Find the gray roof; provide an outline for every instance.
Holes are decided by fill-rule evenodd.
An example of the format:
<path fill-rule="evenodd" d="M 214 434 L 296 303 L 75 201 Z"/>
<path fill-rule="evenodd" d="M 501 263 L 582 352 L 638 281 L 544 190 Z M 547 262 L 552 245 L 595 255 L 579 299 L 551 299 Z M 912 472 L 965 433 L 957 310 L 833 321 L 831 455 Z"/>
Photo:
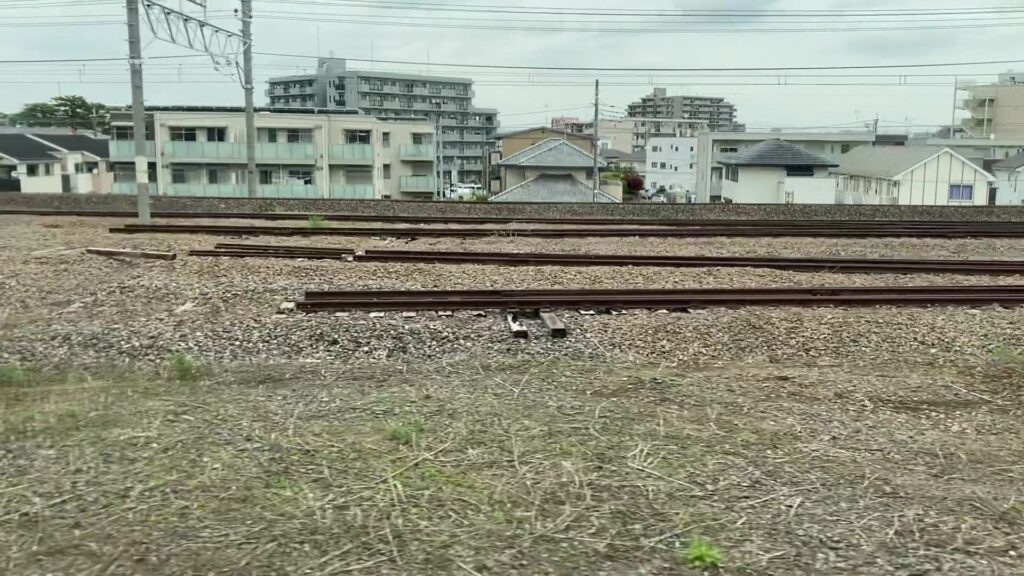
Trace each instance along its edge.
<path fill-rule="evenodd" d="M 581 182 L 571 175 L 555 174 L 542 174 L 537 177 L 520 184 L 490 198 L 490 202 L 539 202 L 562 203 L 593 203 L 595 199 L 595 193 L 591 184 Z M 601 191 L 596 191 L 596 203 L 620 203 L 615 198 Z"/>
<path fill-rule="evenodd" d="M 33 134 L 33 136 L 59 148 L 72 152 L 85 152 L 102 159 L 109 158 L 109 140 L 93 138 L 85 135 L 69 134 L 54 135 L 52 134 Z"/>
<path fill-rule="evenodd" d="M 574 168 L 593 168 L 594 156 L 564 140 L 551 138 L 540 142 L 502 160 L 498 165 L 505 166 Z M 598 167 L 606 167 L 606 162 L 598 160 Z"/>
<path fill-rule="evenodd" d="M 623 161 L 632 162 L 636 162 L 645 163 L 646 161 L 647 154 L 645 149 L 640 149 L 635 151 L 628 154 L 622 158 Z"/>
<path fill-rule="evenodd" d="M 944 150 L 944 148 L 935 146 L 866 146 L 857 147 L 842 156 L 840 165 L 830 172 L 834 173 L 879 178 L 894 178 Z"/>
<path fill-rule="evenodd" d="M 630 153 L 615 149 L 608 148 L 606 149 L 602 149 L 600 153 L 603 159 L 620 159 L 626 157 Z"/>
<path fill-rule="evenodd" d="M 1021 152 L 1016 155 L 994 164 L 993 168 L 999 170 L 1018 170 L 1024 167 L 1024 152 Z"/>
<path fill-rule="evenodd" d="M 32 138 L 25 134 L 0 134 L 0 154 L 21 161 L 57 160 L 55 154 L 60 150 Z"/>
<path fill-rule="evenodd" d="M 797 145 L 780 139 L 773 139 L 764 141 L 742 151 L 720 159 L 719 163 L 724 165 L 747 166 L 814 166 L 833 167 L 839 165 L 828 158 L 812 153 Z"/>

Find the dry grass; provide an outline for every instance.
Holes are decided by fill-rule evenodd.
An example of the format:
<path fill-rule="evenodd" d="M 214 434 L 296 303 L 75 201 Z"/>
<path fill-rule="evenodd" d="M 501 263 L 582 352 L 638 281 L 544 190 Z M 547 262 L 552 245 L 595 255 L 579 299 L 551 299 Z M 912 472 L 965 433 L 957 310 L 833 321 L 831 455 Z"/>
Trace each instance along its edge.
<path fill-rule="evenodd" d="M 939 371 L 828 366 L 729 367 L 695 372 L 660 365 L 586 365 L 551 361 L 530 363 L 354 367 L 210 366 L 202 383 L 169 383 L 156 372 L 28 372 L 28 384 L 0 389 L 0 562 L 6 573 L 116 574 L 120 573 L 383 574 L 691 574 L 693 542 L 710 542 L 722 554 L 722 574 L 886 574 L 897 572 L 976 574 L 1018 571 L 1024 517 L 1018 512 L 1024 476 L 1019 393 L 985 401 L 947 386 L 995 396 L 988 380 Z"/>

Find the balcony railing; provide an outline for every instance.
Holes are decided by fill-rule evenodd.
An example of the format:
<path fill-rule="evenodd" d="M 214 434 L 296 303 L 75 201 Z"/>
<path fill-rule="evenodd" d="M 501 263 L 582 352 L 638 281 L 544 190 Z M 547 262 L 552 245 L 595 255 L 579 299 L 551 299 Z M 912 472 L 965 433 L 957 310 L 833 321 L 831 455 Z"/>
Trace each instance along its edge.
<path fill-rule="evenodd" d="M 368 165 L 372 164 L 374 160 L 374 153 L 372 145 L 368 144 L 339 144 L 331 146 L 330 155 L 330 159 L 331 163 L 345 164 Z"/>
<path fill-rule="evenodd" d="M 213 160 L 242 162 L 246 159 L 245 144 L 240 142 L 194 142 L 173 141 L 163 143 L 163 155 L 169 159 L 203 161 Z M 260 161 L 286 162 L 301 161 L 313 161 L 316 157 L 316 146 L 311 143 L 278 143 L 258 142 L 256 146 L 256 159 Z"/>
<path fill-rule="evenodd" d="M 338 199 L 375 199 L 376 195 L 373 186 L 368 184 L 364 185 L 354 184 L 336 185 L 331 187 L 331 198 Z"/>
<path fill-rule="evenodd" d="M 400 179 L 400 189 L 404 192 L 432 192 L 436 190 L 436 180 L 434 176 L 402 176 Z"/>
<path fill-rule="evenodd" d="M 243 184 L 239 185 L 227 184 L 223 185 L 213 184 L 171 184 L 165 187 L 164 194 L 168 196 L 193 197 L 237 198 L 248 197 L 248 187 Z M 292 184 L 278 184 L 274 185 L 259 185 L 257 189 L 258 198 L 288 198 L 311 199 L 320 198 L 321 194 L 318 188 L 312 185 Z"/>
<path fill-rule="evenodd" d="M 136 182 L 114 182 L 112 185 L 112 193 L 120 195 L 135 195 L 138 191 Z M 151 195 L 156 193 L 156 183 L 149 183 L 148 188 Z"/>
<path fill-rule="evenodd" d="M 434 161 L 436 154 L 434 146 L 429 144 L 409 144 L 407 145 L 402 145 L 400 149 L 400 159 L 408 161 Z"/>
<path fill-rule="evenodd" d="M 134 161 L 135 155 L 135 146 L 133 140 L 109 140 L 109 148 L 110 160 L 115 162 L 122 161 Z M 155 143 L 152 141 L 146 141 L 146 154 L 149 159 L 155 157 Z"/>

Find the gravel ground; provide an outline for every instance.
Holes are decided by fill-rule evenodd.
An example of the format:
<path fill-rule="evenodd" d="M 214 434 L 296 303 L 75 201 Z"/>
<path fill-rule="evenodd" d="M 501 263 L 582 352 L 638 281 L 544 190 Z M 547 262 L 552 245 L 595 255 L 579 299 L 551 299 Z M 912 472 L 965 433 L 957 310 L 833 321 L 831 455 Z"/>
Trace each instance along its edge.
<path fill-rule="evenodd" d="M 428 313 L 407 319 L 394 312 L 378 319 L 361 312 L 347 315 L 277 315 L 279 303 L 299 298 L 305 289 L 571 287 L 719 287 L 1018 283 L 1014 276 L 809 274 L 755 269 L 578 268 L 414 265 L 281 260 L 181 258 L 175 262 L 121 261 L 86 255 L 78 249 L 88 246 L 129 247 L 179 251 L 211 245 L 219 240 L 202 236 L 160 235 L 122 236 L 105 233 L 106 222 L 88 219 L 5 217 L 0 222 L 0 266 L 9 271 L 0 282 L 7 312 L 0 358 L 34 361 L 157 361 L 178 350 L 209 360 L 271 360 L 285 358 L 313 361 L 368 359 L 458 358 L 484 351 L 504 356 L 544 359 L 552 356 L 632 358 L 668 362 L 891 358 L 957 363 L 962 356 L 984 356 L 996 349 L 1017 347 L 1024 337 L 1024 311 L 1017 309 L 791 309 L 783 308 L 713 309 L 697 314 L 659 314 L 636 310 L 622 316 L 582 316 L 576 311 L 565 311 L 570 338 L 555 341 L 545 336 L 539 321 L 528 321 L 533 337 L 525 342 L 510 339 L 499 314 L 479 318 L 462 311 L 451 319 Z M 261 243 L 310 243 L 358 248 L 397 246 L 458 250 L 549 250 L 684 254 L 846 254 L 945 257 L 1008 257 L 1021 253 L 1022 240 L 909 240 L 723 239 L 683 240 L 620 239 L 557 242 L 518 238 L 442 239 L 391 242 L 368 239 L 257 239 Z"/>
<path fill-rule="evenodd" d="M 106 259 L 82 253 L 86 245 L 183 251 L 228 239 L 179 235 L 110 236 L 104 228 L 118 221 L 0 216 L 0 366 L 11 359 L 33 367 L 26 377 L 0 369 L 0 565 L 9 574 L 337 573 L 368 574 L 700 574 L 687 566 L 687 544 L 700 535 L 724 552 L 723 575 L 1022 575 L 1024 362 L 992 359 L 1024 343 L 1024 310 L 997 308 L 862 309 L 756 308 L 665 314 L 636 311 L 620 316 L 564 314 L 570 337 L 553 341 L 530 319 L 531 339 L 513 341 L 498 316 L 303 315 L 277 313 L 279 304 L 313 288 L 670 287 L 1019 283 L 1010 276 L 805 274 L 753 269 L 582 268 L 405 265 L 283 260 L 182 258 L 173 262 Z M 262 243 L 519 251 L 751 255 L 835 255 L 1016 258 L 1024 240 L 622 239 L 554 241 L 511 237 L 468 240 L 250 239 Z M 205 377 L 201 385 L 170 382 L 151 371 L 175 351 L 196 358 Z"/>

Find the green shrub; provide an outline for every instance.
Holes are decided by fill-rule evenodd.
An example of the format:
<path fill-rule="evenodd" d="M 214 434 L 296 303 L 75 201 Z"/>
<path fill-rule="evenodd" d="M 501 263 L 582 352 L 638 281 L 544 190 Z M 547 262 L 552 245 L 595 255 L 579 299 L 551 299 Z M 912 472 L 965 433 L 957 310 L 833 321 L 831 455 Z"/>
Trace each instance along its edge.
<path fill-rule="evenodd" d="M 307 221 L 307 226 L 312 229 L 322 228 L 326 226 L 325 218 L 321 215 L 310 215 Z"/>
<path fill-rule="evenodd" d="M 393 426 L 389 430 L 389 437 L 394 441 L 402 445 L 414 445 L 425 429 L 425 425 L 422 421 L 417 419 L 409 422 Z"/>
<path fill-rule="evenodd" d="M 22 386 L 26 384 L 28 380 L 28 375 L 24 369 L 17 363 L 10 363 L 6 364 L 0 364 L 0 387 L 9 387 Z"/>

